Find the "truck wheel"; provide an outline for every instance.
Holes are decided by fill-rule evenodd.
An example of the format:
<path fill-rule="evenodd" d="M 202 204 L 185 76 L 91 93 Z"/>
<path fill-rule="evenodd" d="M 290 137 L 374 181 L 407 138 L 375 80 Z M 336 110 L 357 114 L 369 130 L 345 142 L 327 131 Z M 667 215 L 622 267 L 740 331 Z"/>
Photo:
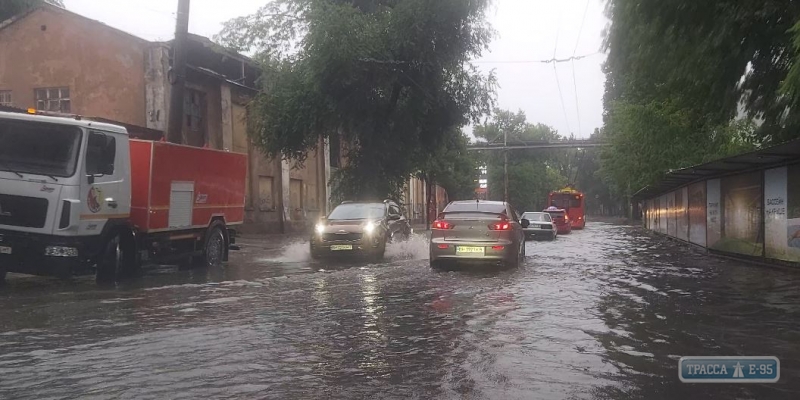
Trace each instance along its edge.
<path fill-rule="evenodd" d="M 117 233 L 108 240 L 98 262 L 96 267 L 95 278 L 97 283 L 112 283 L 129 276 L 134 271 L 135 265 L 135 256 L 134 251 L 127 237 L 122 233 Z"/>
<path fill-rule="evenodd" d="M 226 239 L 221 224 L 215 224 L 210 227 L 206 234 L 205 238 L 203 254 L 203 265 L 207 267 L 219 267 L 223 265 L 226 250 L 225 248 L 227 240 Z"/>

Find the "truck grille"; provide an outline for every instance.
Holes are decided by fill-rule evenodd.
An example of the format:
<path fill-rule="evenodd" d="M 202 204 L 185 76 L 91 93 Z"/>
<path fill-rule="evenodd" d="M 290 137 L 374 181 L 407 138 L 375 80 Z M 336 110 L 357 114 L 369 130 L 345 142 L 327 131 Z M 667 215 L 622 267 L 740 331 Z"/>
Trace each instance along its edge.
<path fill-rule="evenodd" d="M 43 198 L 38 198 L 0 194 L 0 225 L 4 225 L 34 228 L 43 228 L 46 222 L 48 205 L 48 200 Z"/>
<path fill-rule="evenodd" d="M 332 241 L 359 241 L 362 237 L 362 233 L 325 233 L 323 236 L 323 241 L 329 242 Z"/>

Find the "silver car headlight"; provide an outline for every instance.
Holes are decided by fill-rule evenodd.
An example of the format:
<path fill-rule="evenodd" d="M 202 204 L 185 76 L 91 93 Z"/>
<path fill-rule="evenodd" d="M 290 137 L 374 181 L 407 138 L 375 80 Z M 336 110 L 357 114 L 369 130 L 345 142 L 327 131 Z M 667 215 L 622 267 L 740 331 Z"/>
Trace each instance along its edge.
<path fill-rule="evenodd" d="M 364 232 L 367 234 L 371 234 L 375 231 L 376 227 L 376 224 L 370 221 L 371 222 L 367 222 L 364 227 Z"/>
<path fill-rule="evenodd" d="M 315 228 L 316 232 L 319 234 L 320 234 L 324 233 L 325 229 L 325 225 L 321 224 L 317 224 Z"/>

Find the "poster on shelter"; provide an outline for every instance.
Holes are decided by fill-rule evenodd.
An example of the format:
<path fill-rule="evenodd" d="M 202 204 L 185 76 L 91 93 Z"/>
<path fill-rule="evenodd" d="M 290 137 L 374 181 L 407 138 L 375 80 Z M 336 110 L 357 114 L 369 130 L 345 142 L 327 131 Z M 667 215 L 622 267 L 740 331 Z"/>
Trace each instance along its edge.
<path fill-rule="evenodd" d="M 676 199 L 675 200 L 675 212 L 677 223 L 677 238 L 688 242 L 688 212 L 687 214 L 688 206 L 688 192 L 687 187 L 683 187 L 675 192 Z"/>
<path fill-rule="evenodd" d="M 763 256 L 764 240 L 761 229 L 763 216 L 762 209 L 763 192 L 760 172 L 753 173 L 743 174 L 726 177 L 721 179 L 720 188 L 720 204 L 721 238 L 712 246 L 716 250 L 753 256 Z"/>
<path fill-rule="evenodd" d="M 765 254 L 767 258 L 782 259 L 787 259 L 788 248 L 787 233 L 787 210 L 788 206 L 787 193 L 787 167 L 765 170 L 764 190 L 765 202 L 764 216 L 765 230 Z"/>
<path fill-rule="evenodd" d="M 671 192 L 666 195 L 666 204 L 667 204 L 665 212 L 667 219 L 667 233 L 669 236 L 676 237 L 677 235 L 676 223 L 675 214 L 675 192 Z"/>
<path fill-rule="evenodd" d="M 800 163 L 787 168 L 787 177 L 787 260 L 800 262 Z"/>
<path fill-rule="evenodd" d="M 720 187 L 720 180 L 718 179 L 707 180 L 706 199 L 707 225 L 707 247 L 714 248 L 721 238 L 721 226 Z"/>
<path fill-rule="evenodd" d="M 689 241 L 702 246 L 706 246 L 706 223 L 707 219 L 706 210 L 706 182 L 702 182 L 693 184 L 688 187 L 688 208 L 689 230 Z"/>

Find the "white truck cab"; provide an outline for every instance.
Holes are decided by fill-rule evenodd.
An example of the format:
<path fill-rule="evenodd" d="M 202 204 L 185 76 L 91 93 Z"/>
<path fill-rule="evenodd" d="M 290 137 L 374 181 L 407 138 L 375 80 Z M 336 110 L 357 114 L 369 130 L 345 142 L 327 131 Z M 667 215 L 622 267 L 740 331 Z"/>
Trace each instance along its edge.
<path fill-rule="evenodd" d="M 0 112 L 0 276 L 1 280 L 8 271 L 42 275 L 68 276 L 97 256 L 102 246 L 100 239 L 110 226 L 128 221 L 131 196 L 129 146 L 127 131 L 123 127 L 81 119 L 16 113 Z"/>

